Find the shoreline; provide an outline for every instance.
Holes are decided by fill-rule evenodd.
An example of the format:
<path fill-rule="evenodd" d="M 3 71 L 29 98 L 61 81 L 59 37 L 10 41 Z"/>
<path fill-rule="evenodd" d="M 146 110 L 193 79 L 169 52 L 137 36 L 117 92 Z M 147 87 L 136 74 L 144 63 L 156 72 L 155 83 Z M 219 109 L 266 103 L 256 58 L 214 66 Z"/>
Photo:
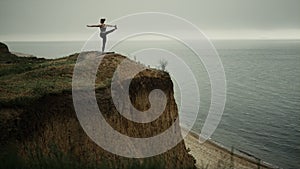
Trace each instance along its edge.
<path fill-rule="evenodd" d="M 251 168 L 255 169 L 259 168 L 260 169 L 278 169 L 279 167 L 266 162 L 244 151 L 237 149 L 225 147 L 225 146 L 212 140 L 206 140 L 203 144 L 199 143 L 199 135 L 193 131 L 189 131 L 184 139 L 186 148 L 190 150 L 190 154 L 196 159 L 196 167 L 199 168 L 213 169 L 218 168 L 228 168 L 247 169 Z M 184 128 L 182 132 L 187 132 Z"/>

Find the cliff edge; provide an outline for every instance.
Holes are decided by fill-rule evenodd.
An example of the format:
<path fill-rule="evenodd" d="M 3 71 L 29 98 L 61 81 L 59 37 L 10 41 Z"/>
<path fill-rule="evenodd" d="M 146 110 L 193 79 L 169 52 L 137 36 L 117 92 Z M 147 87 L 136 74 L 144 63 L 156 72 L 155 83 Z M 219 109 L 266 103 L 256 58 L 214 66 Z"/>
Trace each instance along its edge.
<path fill-rule="evenodd" d="M 96 145 L 85 133 L 79 123 L 74 109 L 72 97 L 72 78 L 74 66 L 77 58 L 79 54 L 74 54 L 63 58 L 51 60 L 41 59 L 33 57 L 27 58 L 24 57 L 20 58 L 10 53 L 3 47 L 4 52 L 0 53 L 0 125 L 1 137 L 0 142 L 1 146 L 0 159 L 4 168 L 116 168 L 171 168 L 176 169 L 191 168 L 195 168 L 195 159 L 188 152 L 182 139 L 176 146 L 161 154 L 152 157 L 144 158 L 126 158 L 109 152 Z M 114 129 L 123 134 L 131 137 L 142 138 L 154 136 L 163 132 L 170 127 L 179 116 L 176 103 L 173 94 L 173 84 L 168 73 L 159 70 L 147 68 L 134 77 L 129 88 L 130 94 L 130 99 L 135 108 L 142 111 L 147 110 L 150 105 L 148 98 L 151 91 L 157 88 L 162 90 L 166 95 L 168 100 L 164 112 L 155 120 L 149 123 L 137 123 L 124 118 L 115 108 L 111 95 L 111 79 L 117 67 L 122 61 L 127 60 L 131 62 L 128 58 L 119 54 L 111 54 L 101 55 L 96 52 L 90 52 L 91 55 L 103 58 L 98 70 L 95 88 L 97 103 L 105 119 Z M 178 121 L 175 126 L 180 128 Z M 125 146 L 131 143 L 124 143 Z M 177 136 L 181 137 L 180 132 Z M 160 143 L 163 145 L 167 143 Z"/>

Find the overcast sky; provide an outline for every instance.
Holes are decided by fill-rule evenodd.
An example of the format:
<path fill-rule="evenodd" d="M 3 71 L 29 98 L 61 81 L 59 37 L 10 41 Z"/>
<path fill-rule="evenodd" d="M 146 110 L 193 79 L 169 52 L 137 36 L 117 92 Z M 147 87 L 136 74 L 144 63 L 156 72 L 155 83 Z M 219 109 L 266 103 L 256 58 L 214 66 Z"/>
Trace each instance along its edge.
<path fill-rule="evenodd" d="M 1 22 L 0 37 L 0 41 L 19 40 L 83 40 L 88 38 L 94 32 L 84 26 L 88 24 L 98 23 L 100 17 L 105 16 L 108 22 L 128 14 L 140 12 L 163 12 L 173 14 L 184 18 L 190 21 L 196 25 L 206 34 L 212 38 L 300 38 L 300 0 L 208 0 L 204 1 L 198 0 L 149 0 L 145 1 L 139 0 L 118 0 L 120 1 L 112 0 L 49 0 L 0 0 L 0 24 Z"/>

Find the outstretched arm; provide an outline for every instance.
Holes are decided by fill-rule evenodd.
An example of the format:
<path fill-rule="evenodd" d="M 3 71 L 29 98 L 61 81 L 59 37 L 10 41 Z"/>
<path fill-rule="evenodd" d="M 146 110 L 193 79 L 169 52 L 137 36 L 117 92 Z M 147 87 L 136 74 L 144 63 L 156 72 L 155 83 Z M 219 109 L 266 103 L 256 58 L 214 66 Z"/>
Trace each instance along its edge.
<path fill-rule="evenodd" d="M 87 27 L 100 27 L 99 23 L 98 25 L 87 25 Z"/>

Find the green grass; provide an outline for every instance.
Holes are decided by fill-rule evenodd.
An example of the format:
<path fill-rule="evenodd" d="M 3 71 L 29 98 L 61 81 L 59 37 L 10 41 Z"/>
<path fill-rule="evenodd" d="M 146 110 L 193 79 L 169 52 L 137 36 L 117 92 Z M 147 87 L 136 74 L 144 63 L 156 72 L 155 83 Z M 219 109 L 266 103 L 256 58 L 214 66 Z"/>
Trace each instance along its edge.
<path fill-rule="evenodd" d="M 9 56 L 5 55 L 6 56 L 0 55 L 0 89 L 1 93 L 0 100 L 0 105 L 10 102 L 18 102 L 18 100 L 24 100 L 24 98 L 37 98 L 42 96 L 46 93 L 55 93 L 60 92 L 64 90 L 71 89 L 71 84 L 73 68 L 76 60 L 76 54 L 71 56 L 54 60 L 49 60 L 33 58 L 28 58 L 16 57 L 13 55 Z"/>

